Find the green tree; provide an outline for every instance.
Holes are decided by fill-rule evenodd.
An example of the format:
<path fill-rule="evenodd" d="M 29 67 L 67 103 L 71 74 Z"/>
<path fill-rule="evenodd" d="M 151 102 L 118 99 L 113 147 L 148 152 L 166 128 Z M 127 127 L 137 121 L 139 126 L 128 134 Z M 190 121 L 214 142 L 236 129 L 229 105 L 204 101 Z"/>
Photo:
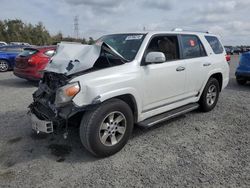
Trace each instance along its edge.
<path fill-rule="evenodd" d="M 43 24 L 42 22 L 37 22 L 39 23 L 35 25 L 24 23 L 22 20 L 16 19 L 12 20 L 6 20 L 0 21 L 0 41 L 11 42 L 24 42 L 29 43 L 35 45 L 46 45 L 55 44 L 61 41 L 77 42 L 85 44 L 92 44 L 95 42 L 93 38 L 91 36 L 88 41 L 85 38 L 81 39 L 76 39 L 69 36 L 68 37 L 64 37 L 62 33 L 63 32 L 58 32 L 56 35 L 52 36 L 50 34 Z"/>
<path fill-rule="evenodd" d="M 91 37 L 89 37 L 88 44 L 90 45 L 95 43 L 95 40 Z"/>

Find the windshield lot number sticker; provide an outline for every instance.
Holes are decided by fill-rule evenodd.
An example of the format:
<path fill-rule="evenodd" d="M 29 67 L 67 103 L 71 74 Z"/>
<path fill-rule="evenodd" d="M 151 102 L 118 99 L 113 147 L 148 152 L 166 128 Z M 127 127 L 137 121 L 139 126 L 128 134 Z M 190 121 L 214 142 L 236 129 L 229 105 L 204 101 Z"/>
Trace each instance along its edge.
<path fill-rule="evenodd" d="M 144 36 L 142 35 L 129 35 L 131 36 L 127 36 L 125 40 L 139 40 Z"/>

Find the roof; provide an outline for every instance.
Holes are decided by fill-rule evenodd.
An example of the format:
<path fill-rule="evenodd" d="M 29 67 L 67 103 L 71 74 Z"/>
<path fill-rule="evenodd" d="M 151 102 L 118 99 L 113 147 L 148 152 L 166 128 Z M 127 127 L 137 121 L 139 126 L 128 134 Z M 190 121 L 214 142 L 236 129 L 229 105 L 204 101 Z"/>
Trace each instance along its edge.
<path fill-rule="evenodd" d="M 163 34 L 187 34 L 198 35 L 196 34 L 201 35 L 215 35 L 213 34 L 212 34 L 207 31 L 193 31 L 187 30 L 175 29 L 177 30 L 167 31 L 140 31 L 130 32 L 114 33 L 112 34 L 146 34 L 150 35 Z"/>

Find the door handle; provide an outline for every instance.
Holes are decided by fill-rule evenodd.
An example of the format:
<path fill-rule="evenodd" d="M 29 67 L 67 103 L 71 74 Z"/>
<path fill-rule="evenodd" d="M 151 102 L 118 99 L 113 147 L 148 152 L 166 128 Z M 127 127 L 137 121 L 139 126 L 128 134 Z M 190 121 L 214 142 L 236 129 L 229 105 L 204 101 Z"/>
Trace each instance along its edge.
<path fill-rule="evenodd" d="M 211 65 L 211 63 L 204 63 L 203 66 L 206 67 Z"/>
<path fill-rule="evenodd" d="M 181 66 L 177 68 L 176 71 L 179 72 L 186 70 L 184 69 L 186 68 Z"/>

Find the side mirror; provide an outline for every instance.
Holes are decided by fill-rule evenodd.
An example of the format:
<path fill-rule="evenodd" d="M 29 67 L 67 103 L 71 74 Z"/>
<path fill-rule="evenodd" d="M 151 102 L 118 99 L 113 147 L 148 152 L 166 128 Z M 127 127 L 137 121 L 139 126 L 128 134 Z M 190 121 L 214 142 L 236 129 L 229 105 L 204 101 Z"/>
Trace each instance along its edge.
<path fill-rule="evenodd" d="M 166 61 L 166 57 L 165 57 L 164 53 L 160 52 L 149 52 L 146 56 L 145 60 L 145 64 L 158 63 L 162 63 Z"/>

